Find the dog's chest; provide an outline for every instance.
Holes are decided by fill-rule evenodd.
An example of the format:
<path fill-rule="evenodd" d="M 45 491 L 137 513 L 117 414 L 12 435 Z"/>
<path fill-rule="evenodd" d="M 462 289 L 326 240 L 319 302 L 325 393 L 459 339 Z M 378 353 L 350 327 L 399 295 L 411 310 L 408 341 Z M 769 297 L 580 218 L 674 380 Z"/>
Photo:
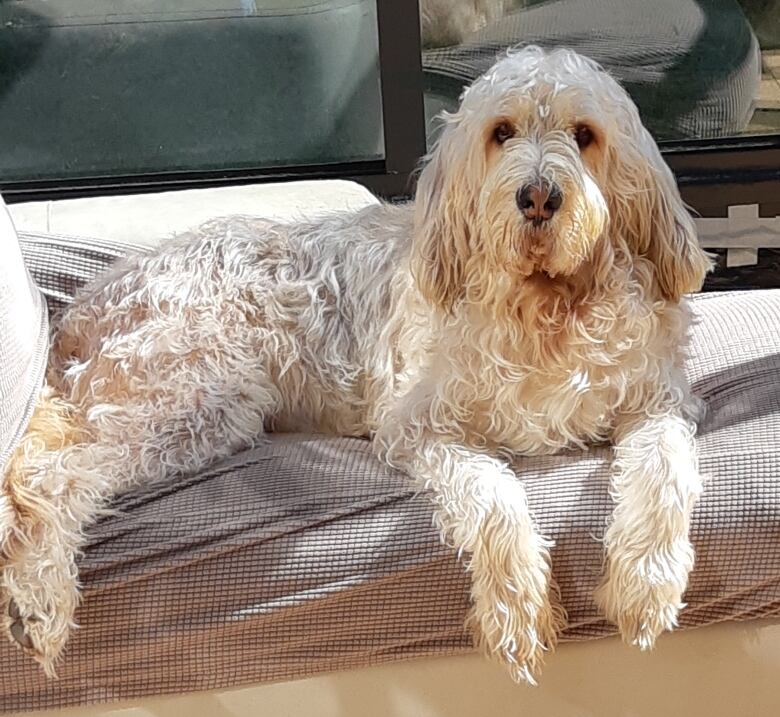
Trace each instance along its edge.
<path fill-rule="evenodd" d="M 603 319 L 606 313 L 579 316 L 558 333 L 525 333 L 515 345 L 505 346 L 501 356 L 484 351 L 475 352 L 470 361 L 472 378 L 478 387 L 471 413 L 478 438 L 521 454 L 544 453 L 606 441 L 610 436 L 616 414 L 629 391 L 643 379 L 654 362 L 653 337 L 643 325 L 625 312 L 620 321 Z"/>
<path fill-rule="evenodd" d="M 609 437 L 620 394 L 619 386 L 624 379 L 619 370 L 595 370 L 591 367 L 571 365 L 565 371 L 535 370 L 531 367 L 525 376 L 517 380 L 506 380 L 491 389 L 492 399 L 477 401 L 472 413 L 476 430 L 490 444 L 501 446 L 520 454 L 548 453 L 570 447 L 605 441 Z"/>

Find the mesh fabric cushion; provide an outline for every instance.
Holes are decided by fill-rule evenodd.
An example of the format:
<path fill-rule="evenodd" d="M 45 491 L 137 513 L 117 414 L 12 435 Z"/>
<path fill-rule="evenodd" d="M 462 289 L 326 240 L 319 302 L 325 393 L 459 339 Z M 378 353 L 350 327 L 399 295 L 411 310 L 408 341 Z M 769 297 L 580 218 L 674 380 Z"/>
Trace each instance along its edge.
<path fill-rule="evenodd" d="M 0 477 L 24 433 L 35 406 L 45 373 L 49 330 L 48 315 L 43 297 L 28 273 L 14 226 L 4 202 L 0 197 Z M 0 520 L 8 507 L 5 496 L 0 493 Z"/>
<path fill-rule="evenodd" d="M 7 711 L 81 704 L 297 678 L 397 660 L 471 651 L 471 643 L 462 626 L 468 607 L 468 578 L 452 553 L 439 544 L 425 495 L 415 495 L 406 478 L 375 461 L 365 441 L 308 435 L 274 435 L 266 444 L 200 474 L 117 499 L 117 513 L 98 522 L 80 564 L 85 600 L 77 615 L 81 628 L 72 636 L 58 681 L 46 681 L 35 664 L 4 641 L 0 642 L 0 706 Z M 780 291 L 700 295 L 692 301 L 697 317 L 687 374 L 710 410 L 697 439 L 707 488 L 695 513 L 693 533 L 698 558 L 681 621 L 683 629 L 728 620 L 780 614 Z M 570 621 L 563 640 L 582 640 L 614 634 L 614 627 L 600 618 L 590 598 L 602 565 L 601 536 L 612 505 L 608 491 L 608 448 L 583 454 L 518 460 L 517 467 L 542 530 L 556 540 L 552 561 Z M 71 254 L 62 240 L 24 243 L 35 276 L 58 301 L 66 300 L 71 289 L 113 256 L 104 244 L 93 249 L 81 240 Z M 54 245 L 56 273 L 44 258 Z"/>

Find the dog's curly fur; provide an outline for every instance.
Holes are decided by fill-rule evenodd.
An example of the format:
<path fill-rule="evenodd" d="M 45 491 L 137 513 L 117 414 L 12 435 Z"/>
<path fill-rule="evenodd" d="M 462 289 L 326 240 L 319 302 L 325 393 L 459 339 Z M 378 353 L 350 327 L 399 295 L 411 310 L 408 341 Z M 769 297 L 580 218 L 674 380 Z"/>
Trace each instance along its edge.
<path fill-rule="evenodd" d="M 280 225 L 245 217 L 216 220 L 147 256 L 132 257 L 90 286 L 64 314 L 55 333 L 47 393 L 5 479 L 0 528 L 5 546 L 6 629 L 51 673 L 64 644 L 78 599 L 75 561 L 88 522 L 122 489 L 198 470 L 257 441 L 265 430 L 313 430 L 373 438 L 379 456 L 409 473 L 433 498 L 436 519 L 446 542 L 466 554 L 472 578 L 473 624 L 486 653 L 506 664 L 515 679 L 532 682 L 565 620 L 551 577 L 548 541 L 535 529 L 521 482 L 508 466 L 511 456 L 554 452 L 609 440 L 615 444 L 614 517 L 606 534 L 607 568 L 597 599 L 627 641 L 649 649 L 661 632 L 674 627 L 693 560 L 688 521 L 701 486 L 693 440 L 696 409 L 680 368 L 688 318 L 682 294 L 699 289 L 709 265 L 670 172 L 625 91 L 592 62 L 569 51 L 529 48 L 510 53 L 465 92 L 422 172 L 414 205 L 382 205 L 305 224 Z M 564 203 L 547 223 L 528 221 L 517 207 L 517 188 L 543 179 L 560 187 Z"/>

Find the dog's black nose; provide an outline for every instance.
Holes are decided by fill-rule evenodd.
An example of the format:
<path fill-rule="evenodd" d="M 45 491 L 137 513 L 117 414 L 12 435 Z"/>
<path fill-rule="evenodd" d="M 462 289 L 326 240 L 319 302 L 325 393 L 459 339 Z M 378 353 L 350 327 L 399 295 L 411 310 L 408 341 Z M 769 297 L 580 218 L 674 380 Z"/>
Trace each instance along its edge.
<path fill-rule="evenodd" d="M 526 219 L 537 225 L 550 219 L 561 206 L 563 199 L 560 189 L 553 183 L 549 183 L 540 179 L 537 183 L 522 186 L 516 193 L 516 204 Z"/>

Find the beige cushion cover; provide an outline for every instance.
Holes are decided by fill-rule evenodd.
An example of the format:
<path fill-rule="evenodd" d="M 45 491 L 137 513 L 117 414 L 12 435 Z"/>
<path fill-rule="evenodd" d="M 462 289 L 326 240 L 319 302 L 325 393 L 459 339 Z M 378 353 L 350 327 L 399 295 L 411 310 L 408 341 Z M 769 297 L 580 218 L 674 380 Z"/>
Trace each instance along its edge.
<path fill-rule="evenodd" d="M 48 349 L 48 316 L 45 302 L 26 270 L 16 231 L 4 203 L 0 198 L 0 477 L 9 458 L 26 428 L 35 405 L 45 372 Z"/>

